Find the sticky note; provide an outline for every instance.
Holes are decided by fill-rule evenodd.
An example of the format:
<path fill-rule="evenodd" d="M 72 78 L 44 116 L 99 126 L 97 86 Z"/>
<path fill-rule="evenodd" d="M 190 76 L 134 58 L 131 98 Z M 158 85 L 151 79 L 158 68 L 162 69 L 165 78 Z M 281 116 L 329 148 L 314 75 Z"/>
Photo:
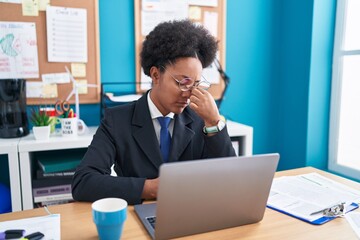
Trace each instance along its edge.
<path fill-rule="evenodd" d="M 78 93 L 81 94 L 87 94 L 88 92 L 88 87 L 86 86 L 87 84 L 87 80 L 76 80 L 78 87 Z"/>
<path fill-rule="evenodd" d="M 71 63 L 71 72 L 74 77 L 86 77 L 86 65 L 83 63 Z"/>
<path fill-rule="evenodd" d="M 58 96 L 58 91 L 57 84 L 43 84 L 42 92 L 42 96 L 45 98 L 57 98 Z"/>
<path fill-rule="evenodd" d="M 39 11 L 46 11 L 46 8 L 49 4 L 50 6 L 50 0 L 39 0 Z"/>
<path fill-rule="evenodd" d="M 190 6 L 188 11 L 188 15 L 189 19 L 196 20 L 200 20 L 201 18 L 201 8 L 196 6 Z"/>
<path fill-rule="evenodd" d="M 38 0 L 22 0 L 22 12 L 23 16 L 38 16 L 39 14 L 39 4 Z"/>

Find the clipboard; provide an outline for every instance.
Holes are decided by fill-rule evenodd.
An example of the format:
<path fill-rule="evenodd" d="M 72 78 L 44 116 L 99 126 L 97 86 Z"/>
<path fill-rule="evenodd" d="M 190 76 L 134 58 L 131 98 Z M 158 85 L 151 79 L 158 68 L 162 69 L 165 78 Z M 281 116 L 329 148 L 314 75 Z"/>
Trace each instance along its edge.
<path fill-rule="evenodd" d="M 324 216 L 312 221 L 309 220 L 293 214 L 282 210 L 271 206 L 267 205 L 268 208 L 272 209 L 290 216 L 296 218 L 305 222 L 310 223 L 314 225 L 321 225 L 330 221 L 336 218 L 337 218 L 337 216 L 331 217 Z M 353 203 L 349 205 L 346 210 L 347 210 L 345 214 L 354 210 L 358 208 L 360 206 L 356 203 Z"/>
<path fill-rule="evenodd" d="M 267 203 L 267 207 L 306 222 L 316 225 L 320 225 L 330 221 L 339 216 L 341 216 L 359 207 L 360 195 L 360 191 L 326 177 L 314 172 L 310 173 L 293 176 L 287 176 L 276 178 L 273 181 L 269 197 Z"/>

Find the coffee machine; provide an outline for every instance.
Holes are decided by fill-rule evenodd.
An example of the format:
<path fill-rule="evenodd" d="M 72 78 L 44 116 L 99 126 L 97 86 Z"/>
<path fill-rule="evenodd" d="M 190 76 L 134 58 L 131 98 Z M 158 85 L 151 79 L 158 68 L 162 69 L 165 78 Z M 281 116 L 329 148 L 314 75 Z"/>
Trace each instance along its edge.
<path fill-rule="evenodd" d="M 25 136 L 29 133 L 27 116 L 26 111 L 26 83 L 25 79 L 0 79 L 0 138 L 13 138 Z"/>

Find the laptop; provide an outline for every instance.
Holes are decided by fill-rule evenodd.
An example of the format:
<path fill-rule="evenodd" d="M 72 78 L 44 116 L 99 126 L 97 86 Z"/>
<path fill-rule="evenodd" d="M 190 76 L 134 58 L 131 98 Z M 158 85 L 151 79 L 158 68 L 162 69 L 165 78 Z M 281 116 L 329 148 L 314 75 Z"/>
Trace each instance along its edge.
<path fill-rule="evenodd" d="M 259 222 L 263 218 L 273 178 L 279 159 L 279 154 L 269 154 L 240 157 L 228 157 L 161 164 L 160 171 L 158 195 L 156 203 L 134 205 L 135 212 L 153 239 L 167 239 L 200 233 L 238 226 Z"/>

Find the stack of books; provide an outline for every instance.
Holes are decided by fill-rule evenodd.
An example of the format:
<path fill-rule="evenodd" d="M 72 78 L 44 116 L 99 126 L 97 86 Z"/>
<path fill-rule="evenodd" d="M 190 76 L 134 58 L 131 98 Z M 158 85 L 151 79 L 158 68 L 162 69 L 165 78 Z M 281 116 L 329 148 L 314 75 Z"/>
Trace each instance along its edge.
<path fill-rule="evenodd" d="M 37 156 L 38 169 L 36 171 L 36 177 L 32 180 L 33 190 L 33 196 L 35 205 L 39 206 L 60 204 L 69 202 L 73 201 L 71 190 L 71 186 L 72 178 L 75 172 L 77 166 L 81 160 L 81 156 L 57 156 L 46 154 L 42 154 Z"/>

